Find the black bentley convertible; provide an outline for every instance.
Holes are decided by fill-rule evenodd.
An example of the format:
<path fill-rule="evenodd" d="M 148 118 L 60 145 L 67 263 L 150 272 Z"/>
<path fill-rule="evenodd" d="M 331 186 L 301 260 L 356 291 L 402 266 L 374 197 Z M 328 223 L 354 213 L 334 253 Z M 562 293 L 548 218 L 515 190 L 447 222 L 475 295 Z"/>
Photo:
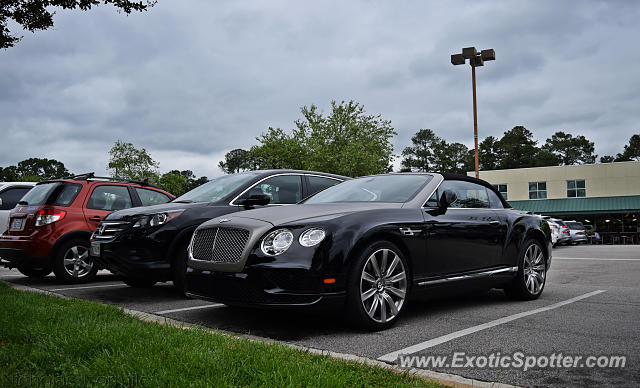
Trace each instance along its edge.
<path fill-rule="evenodd" d="M 525 300 L 537 299 L 542 293 L 551 259 L 551 240 L 549 226 L 541 217 L 513 210 L 491 185 L 481 180 L 464 176 L 433 173 L 405 173 L 370 176 L 348 181 L 327 189 L 296 205 L 245 211 L 212 219 L 197 228 L 189 245 L 186 290 L 188 295 L 231 305 L 260 306 L 300 306 L 331 302 L 343 303 L 352 320 L 363 327 L 376 330 L 386 328 L 395 322 L 405 309 L 411 296 L 452 285 L 460 289 L 474 285 L 503 288 L 508 295 Z"/>

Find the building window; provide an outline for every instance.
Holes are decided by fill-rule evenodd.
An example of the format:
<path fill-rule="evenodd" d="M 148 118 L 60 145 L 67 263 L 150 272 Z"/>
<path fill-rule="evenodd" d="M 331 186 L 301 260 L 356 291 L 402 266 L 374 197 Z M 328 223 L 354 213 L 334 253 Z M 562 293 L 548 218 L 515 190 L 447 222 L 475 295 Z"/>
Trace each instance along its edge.
<path fill-rule="evenodd" d="M 547 197 L 547 193 L 546 182 L 529 182 L 529 199 L 546 199 Z"/>
<path fill-rule="evenodd" d="M 505 200 L 508 200 L 507 184 L 497 184 L 493 185 L 500 193 Z"/>
<path fill-rule="evenodd" d="M 582 197 L 586 197 L 585 179 L 581 180 L 567 180 L 567 197 L 569 198 Z"/>

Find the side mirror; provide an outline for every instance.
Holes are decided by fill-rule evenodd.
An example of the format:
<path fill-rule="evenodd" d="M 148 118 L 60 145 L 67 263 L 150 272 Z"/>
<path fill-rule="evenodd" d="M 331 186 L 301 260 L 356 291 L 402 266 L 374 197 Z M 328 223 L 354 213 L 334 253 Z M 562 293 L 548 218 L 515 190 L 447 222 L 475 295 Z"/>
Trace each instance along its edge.
<path fill-rule="evenodd" d="M 457 195 L 455 191 L 448 189 L 442 193 L 442 194 L 439 200 L 439 205 L 440 209 L 445 210 L 450 207 L 450 205 L 454 203 L 457 199 Z"/>
<path fill-rule="evenodd" d="M 256 195 L 251 195 L 250 197 L 242 199 L 239 199 L 236 203 L 245 207 L 259 206 L 263 206 L 269 204 L 270 200 L 270 196 L 263 194 L 258 194 Z"/>

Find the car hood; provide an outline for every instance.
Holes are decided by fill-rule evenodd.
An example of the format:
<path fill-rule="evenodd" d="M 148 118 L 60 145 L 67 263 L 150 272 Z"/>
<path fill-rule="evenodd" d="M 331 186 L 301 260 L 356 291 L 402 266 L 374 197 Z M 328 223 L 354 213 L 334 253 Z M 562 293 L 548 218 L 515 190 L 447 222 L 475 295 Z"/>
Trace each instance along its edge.
<path fill-rule="evenodd" d="M 362 203 L 343 203 L 321 204 L 308 204 L 277 206 L 271 206 L 259 209 L 244 211 L 232 214 L 224 217 L 230 220 L 240 218 L 251 219 L 263 221 L 270 223 L 275 226 L 309 219 L 329 217 L 333 218 L 342 215 L 360 211 L 389 208 L 398 208 L 402 207 L 403 203 L 375 203 L 366 202 Z"/>
<path fill-rule="evenodd" d="M 199 208 L 210 205 L 207 203 L 200 202 L 196 203 L 176 203 L 168 202 L 170 203 L 125 209 L 116 211 L 109 214 L 106 219 L 111 220 L 118 220 L 128 218 L 135 216 L 149 215 L 164 212 L 169 212 L 179 210 L 186 210 L 194 208 Z"/>

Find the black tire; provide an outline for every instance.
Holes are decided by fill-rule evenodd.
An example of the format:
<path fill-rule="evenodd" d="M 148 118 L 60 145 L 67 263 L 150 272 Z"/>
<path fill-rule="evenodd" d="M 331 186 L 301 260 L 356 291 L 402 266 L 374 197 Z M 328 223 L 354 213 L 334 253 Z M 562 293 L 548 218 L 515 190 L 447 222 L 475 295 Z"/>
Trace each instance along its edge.
<path fill-rule="evenodd" d="M 53 271 L 58 279 L 64 282 L 77 284 L 89 282 L 94 279 L 98 270 L 98 266 L 93 260 L 89 254 L 90 244 L 88 239 L 74 238 L 62 244 L 57 250 L 54 257 L 53 266 Z"/>
<path fill-rule="evenodd" d="M 185 280 L 187 265 L 187 252 L 188 242 L 187 244 L 183 244 L 177 248 L 173 259 L 171 265 L 171 273 L 173 285 L 177 292 L 181 295 L 185 296 Z"/>
<path fill-rule="evenodd" d="M 19 272 L 26 276 L 34 278 L 43 278 L 50 274 L 52 271 L 52 269 L 47 267 L 37 268 L 39 267 L 23 266 L 18 266 L 17 268 Z"/>
<path fill-rule="evenodd" d="M 523 245 L 518 258 L 518 271 L 516 276 L 511 283 L 504 290 L 509 297 L 519 300 L 534 300 L 540 297 L 544 289 L 546 282 L 546 268 L 547 258 L 543 247 L 537 240 L 529 239 Z M 530 269 L 537 269 L 536 273 L 540 275 L 536 276 Z M 541 256 L 541 262 L 536 261 L 538 258 L 538 252 Z"/>
<path fill-rule="evenodd" d="M 123 282 L 126 284 L 131 287 L 138 288 L 149 288 L 155 285 L 158 281 L 150 279 L 132 278 L 123 278 Z"/>
<path fill-rule="evenodd" d="M 385 241 L 378 241 L 367 247 L 354 263 L 347 281 L 347 296 L 346 311 L 349 321 L 356 326 L 367 330 L 376 331 L 387 329 L 395 323 L 406 309 L 408 302 L 412 278 L 408 264 L 401 250 L 391 242 Z M 397 256 L 399 261 L 388 276 L 379 276 L 371 281 L 364 279 L 364 272 L 376 273 L 370 261 L 373 256 L 380 273 L 387 273 Z M 404 281 L 390 282 L 393 278 L 399 276 L 401 271 L 404 272 Z M 387 253 L 386 269 L 381 268 L 384 261 L 383 257 L 385 249 Z M 403 290 L 404 298 L 395 293 Z M 371 293 L 365 301 L 362 300 L 367 293 Z M 391 302 L 397 311 L 397 313 L 393 312 Z M 365 308 L 373 312 L 373 316 L 368 313 Z"/>

